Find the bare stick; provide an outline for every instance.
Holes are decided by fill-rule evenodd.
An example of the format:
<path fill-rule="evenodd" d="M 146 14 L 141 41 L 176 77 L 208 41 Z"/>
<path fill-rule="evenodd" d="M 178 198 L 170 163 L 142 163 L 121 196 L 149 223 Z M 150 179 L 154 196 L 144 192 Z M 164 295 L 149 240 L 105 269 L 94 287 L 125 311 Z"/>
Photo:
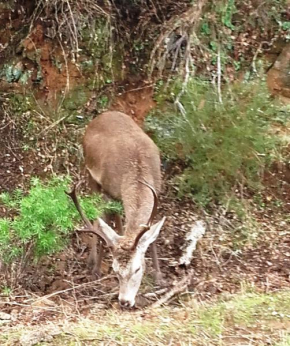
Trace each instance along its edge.
<path fill-rule="evenodd" d="M 191 280 L 193 273 L 193 269 L 189 271 L 189 272 L 183 279 L 174 285 L 172 289 L 165 294 L 157 301 L 150 306 L 150 308 L 155 308 L 159 307 L 164 304 L 174 296 L 185 291 L 187 288 Z"/>
<path fill-rule="evenodd" d="M 202 237 L 205 233 L 205 226 L 203 222 L 199 220 L 195 222 L 195 223 L 191 228 L 189 232 L 187 233 L 186 238 L 185 244 L 183 250 L 182 255 L 179 260 L 179 265 L 183 265 L 187 266 L 190 264 L 193 257 L 193 252 L 196 248 L 197 241 L 202 238 Z"/>
<path fill-rule="evenodd" d="M 35 300 L 40 301 L 41 301 L 45 299 L 48 299 L 54 296 L 64 293 L 74 290 L 76 290 L 84 287 L 93 286 L 91 285 L 97 284 L 109 278 L 114 277 L 111 275 L 109 275 L 97 280 L 95 280 L 90 282 L 77 285 L 73 287 L 68 288 L 63 290 L 57 291 L 39 298 Z"/>
<path fill-rule="evenodd" d="M 158 63 L 159 59 L 162 56 L 161 51 L 168 45 L 163 44 L 177 28 L 185 27 L 189 34 L 194 31 L 200 22 L 200 19 L 202 15 L 202 11 L 206 4 L 208 0 L 200 0 L 186 11 L 181 15 L 175 16 L 169 19 L 163 26 L 160 31 L 161 32 L 151 52 L 148 67 L 149 65 L 149 78 L 151 78 L 154 69 Z"/>
<path fill-rule="evenodd" d="M 218 97 L 219 101 L 222 105 L 223 102 L 222 100 L 221 85 L 221 59 L 220 44 L 218 48 L 217 63 L 217 85 Z"/>

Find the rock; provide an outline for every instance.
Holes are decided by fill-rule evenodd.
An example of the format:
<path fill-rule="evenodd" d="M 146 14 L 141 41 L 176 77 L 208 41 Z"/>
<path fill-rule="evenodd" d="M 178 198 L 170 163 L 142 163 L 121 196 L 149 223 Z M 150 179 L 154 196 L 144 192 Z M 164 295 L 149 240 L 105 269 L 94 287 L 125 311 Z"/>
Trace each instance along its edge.
<path fill-rule="evenodd" d="M 54 337 L 57 335 L 61 334 L 63 332 L 56 326 L 43 326 L 39 325 L 38 324 L 37 329 L 25 330 L 20 337 L 19 342 L 21 346 L 31 346 L 44 343 L 48 343 L 52 342 Z"/>
<path fill-rule="evenodd" d="M 273 66 L 269 71 L 267 75 L 267 83 L 270 90 L 273 95 L 277 95 L 282 96 L 282 99 L 287 102 L 290 102 L 290 43 L 285 45 L 285 46 L 275 62 Z"/>
<path fill-rule="evenodd" d="M 11 315 L 4 312 L 1 312 L 0 310 L 0 320 L 3 321 L 10 321 L 11 319 Z"/>
<path fill-rule="evenodd" d="M 40 343 L 41 342 L 49 342 L 53 340 L 53 336 L 49 334 L 48 334 L 46 330 L 34 330 L 30 331 L 27 331 L 22 334 L 19 341 L 21 346 L 32 346 Z"/>

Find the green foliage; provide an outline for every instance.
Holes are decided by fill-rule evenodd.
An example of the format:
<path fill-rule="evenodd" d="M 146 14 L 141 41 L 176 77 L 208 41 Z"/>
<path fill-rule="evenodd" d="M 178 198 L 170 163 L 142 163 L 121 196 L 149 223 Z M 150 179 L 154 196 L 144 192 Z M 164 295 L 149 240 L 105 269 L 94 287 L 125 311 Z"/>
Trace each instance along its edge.
<path fill-rule="evenodd" d="M 31 109 L 35 107 L 35 103 L 33 100 L 33 96 L 29 94 L 26 94 L 26 95 L 14 93 L 13 95 L 9 96 L 9 104 L 13 113 L 20 117 L 25 113 L 31 111 Z"/>
<path fill-rule="evenodd" d="M 290 334 L 286 332 L 285 331 L 285 336 L 283 336 L 281 341 L 277 343 L 274 344 L 274 346 L 289 346 L 290 344 Z"/>
<path fill-rule="evenodd" d="M 82 27 L 81 32 L 82 39 L 84 43 L 84 49 L 88 50 L 92 58 L 96 58 L 101 59 L 104 53 L 105 55 L 108 47 L 110 43 L 111 32 L 110 22 L 103 18 L 96 18 L 92 23 L 87 23 Z"/>
<path fill-rule="evenodd" d="M 80 218 L 73 204 L 64 192 L 68 190 L 68 186 L 70 179 L 66 177 L 54 177 L 45 184 L 36 178 L 32 179 L 29 193 L 26 196 L 21 190 L 17 190 L 11 195 L 5 193 L 1 194 L 0 198 L 3 204 L 12 209 L 17 215 L 12 219 L 0 219 L 0 257 L 4 263 L 8 264 L 15 260 L 27 255 L 28 247 L 31 254 L 31 260 L 59 251 L 64 247 L 75 224 Z M 94 219 L 99 216 L 105 211 L 111 211 L 120 213 L 121 209 L 120 204 L 115 202 L 105 203 L 99 195 L 92 198 L 84 197 L 80 199 L 81 205 L 89 219 Z"/>
<path fill-rule="evenodd" d="M 242 83 L 231 88 L 227 87 L 222 91 L 223 103 L 219 103 L 217 94 L 211 83 L 198 80 L 190 80 L 186 93 L 182 96 L 181 101 L 186 113 L 182 116 L 172 107 L 163 112 L 162 105 L 158 105 L 162 109 L 157 116 L 147 118 L 147 128 L 152 131 L 156 141 L 168 160 L 183 160 L 185 167 L 183 174 L 177 178 L 181 194 L 193 193 L 197 202 L 204 204 L 214 201 L 220 201 L 225 196 L 236 186 L 247 186 L 254 189 L 260 186 L 260 176 L 267 165 L 272 161 L 278 141 L 268 131 L 270 123 L 277 113 L 278 109 L 268 95 L 265 84 L 261 82 L 252 82 Z M 180 89 L 180 83 L 177 83 L 171 94 L 174 100 Z"/>
<path fill-rule="evenodd" d="M 71 112 L 75 111 L 82 107 L 87 101 L 90 94 L 86 91 L 84 86 L 80 85 L 79 85 L 69 92 L 69 93 L 64 100 L 63 105 L 63 107 L 66 111 Z"/>
<path fill-rule="evenodd" d="M 247 327 L 251 327 L 251 325 L 257 321 L 266 323 L 274 319 L 280 320 L 285 319 L 290 310 L 289 309 L 289 292 L 285 291 L 277 294 L 271 294 L 251 293 L 241 294 L 226 301 L 217 302 L 211 307 L 202 308 L 197 312 L 198 314 L 200 325 L 212 336 L 218 336 L 222 334 L 225 327 L 230 323 Z"/>
<path fill-rule="evenodd" d="M 235 12 L 236 11 L 235 0 L 228 0 L 225 7 L 223 7 L 221 13 L 222 23 L 227 27 L 233 30 L 235 27 L 232 23 L 232 19 L 233 15 Z"/>

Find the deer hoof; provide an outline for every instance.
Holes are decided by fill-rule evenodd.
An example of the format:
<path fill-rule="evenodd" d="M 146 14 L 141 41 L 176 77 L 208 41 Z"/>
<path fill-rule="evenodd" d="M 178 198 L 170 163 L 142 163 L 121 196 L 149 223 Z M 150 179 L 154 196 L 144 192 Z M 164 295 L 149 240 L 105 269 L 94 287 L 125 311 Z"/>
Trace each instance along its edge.
<path fill-rule="evenodd" d="M 88 257 L 87 261 L 87 265 L 89 269 L 93 270 L 96 265 L 97 260 L 96 255 L 92 254 L 92 251 Z"/>
<path fill-rule="evenodd" d="M 100 279 L 102 276 L 101 269 L 97 266 L 95 265 L 92 270 L 92 274 L 97 278 L 95 279 Z"/>

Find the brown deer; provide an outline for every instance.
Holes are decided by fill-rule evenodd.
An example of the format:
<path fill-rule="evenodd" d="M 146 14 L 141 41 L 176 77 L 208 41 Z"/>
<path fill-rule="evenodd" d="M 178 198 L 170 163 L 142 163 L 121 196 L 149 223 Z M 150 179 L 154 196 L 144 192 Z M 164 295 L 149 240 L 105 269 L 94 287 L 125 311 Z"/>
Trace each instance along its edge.
<path fill-rule="evenodd" d="M 161 278 L 161 272 L 159 266 L 155 242 L 166 217 L 155 224 L 151 223 L 157 210 L 157 195 L 160 191 L 161 185 L 160 157 L 158 147 L 128 115 L 115 111 L 109 111 L 98 116 L 89 123 L 85 132 L 83 143 L 84 154 L 86 167 L 94 183 L 113 199 L 121 200 L 124 206 L 125 218 L 125 227 L 119 236 L 105 221 L 100 218 L 92 225 L 81 210 L 74 190 L 69 194 L 73 200 L 87 227 L 88 231 L 98 235 L 112 252 L 113 262 L 113 269 L 119 280 L 119 302 L 122 307 L 134 307 L 136 297 L 145 269 L 145 254 L 150 244 L 155 273 L 155 277 L 158 282 Z M 96 271 L 100 274 L 100 268 L 103 251 L 100 247 L 98 256 L 95 260 Z M 96 247 L 96 238 L 92 247 Z"/>

